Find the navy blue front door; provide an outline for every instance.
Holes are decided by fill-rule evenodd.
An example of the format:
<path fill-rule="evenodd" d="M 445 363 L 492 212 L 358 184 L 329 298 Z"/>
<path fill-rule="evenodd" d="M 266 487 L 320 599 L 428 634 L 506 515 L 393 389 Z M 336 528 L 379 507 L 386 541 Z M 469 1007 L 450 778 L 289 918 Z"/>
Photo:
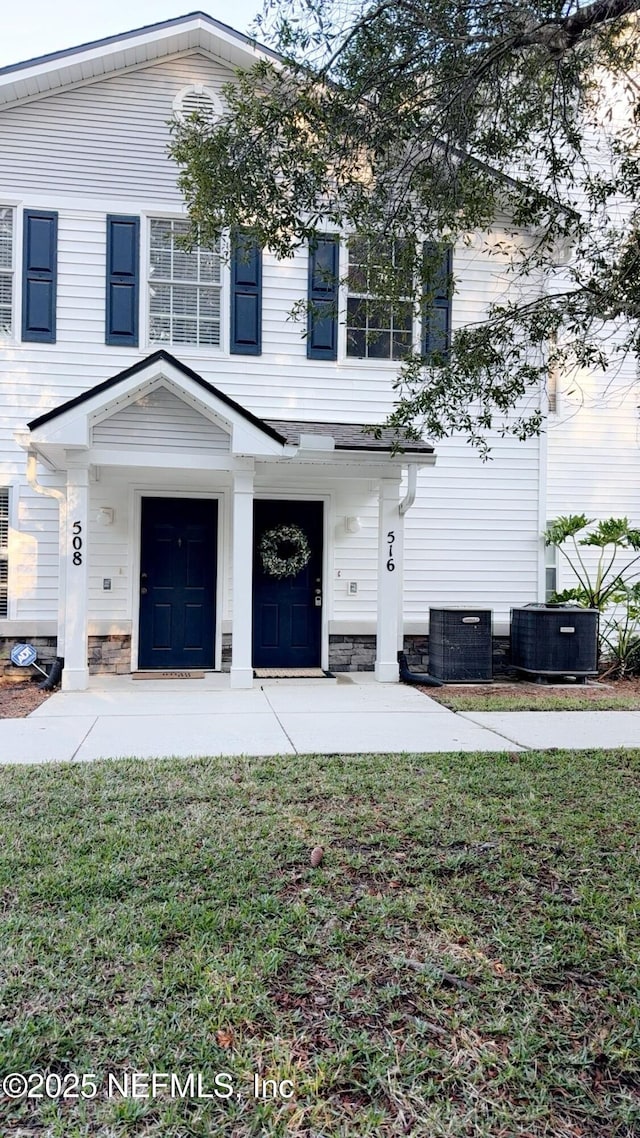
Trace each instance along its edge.
<path fill-rule="evenodd" d="M 255 667 L 317 667 L 321 660 L 323 506 L 322 502 L 302 501 L 256 500 L 254 510 L 253 618 L 253 663 Z M 261 540 L 264 534 L 279 527 L 292 525 L 300 528 L 305 535 L 310 551 L 309 562 L 294 576 L 276 577 L 265 567 L 260 549 Z M 296 549 L 285 542 L 278 547 L 285 561 Z"/>
<path fill-rule="evenodd" d="M 214 664 L 217 520 L 217 503 L 211 500 L 155 497 L 142 499 L 139 668 L 212 668 Z"/>

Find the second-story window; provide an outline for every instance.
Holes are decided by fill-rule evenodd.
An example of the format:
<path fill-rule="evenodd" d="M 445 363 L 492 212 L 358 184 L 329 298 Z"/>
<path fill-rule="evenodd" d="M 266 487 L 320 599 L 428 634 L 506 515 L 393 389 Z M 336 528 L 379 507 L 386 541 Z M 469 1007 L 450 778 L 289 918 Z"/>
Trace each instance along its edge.
<path fill-rule="evenodd" d="M 197 246 L 189 250 L 184 248 L 179 240 L 189 232 L 188 222 L 168 219 L 152 219 L 150 225 L 149 266 L 149 337 L 153 343 L 219 346 L 221 342 L 221 261 L 219 241 L 212 247 Z"/>
<path fill-rule="evenodd" d="M 349 260 L 347 286 L 347 357 L 383 360 L 401 360 L 412 350 L 413 310 L 411 275 L 402 269 L 402 243 L 380 239 L 375 241 L 365 238 L 352 238 L 348 244 Z M 393 296 L 393 301 L 380 299 L 375 293 L 380 293 L 383 281 L 385 294 Z"/>
<path fill-rule="evenodd" d="M 13 289 L 13 208 L 0 205 L 0 336 L 9 336 L 12 332 Z"/>

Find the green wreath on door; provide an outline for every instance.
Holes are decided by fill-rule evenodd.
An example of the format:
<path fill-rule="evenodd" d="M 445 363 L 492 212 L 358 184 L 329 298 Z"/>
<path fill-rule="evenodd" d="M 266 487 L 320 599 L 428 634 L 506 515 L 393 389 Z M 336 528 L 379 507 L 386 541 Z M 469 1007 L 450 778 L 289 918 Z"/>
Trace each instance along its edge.
<path fill-rule="evenodd" d="M 262 565 L 265 573 L 278 579 L 294 577 L 307 565 L 311 557 L 311 549 L 305 533 L 299 526 L 292 524 L 283 524 L 265 531 L 260 540 L 259 549 Z"/>

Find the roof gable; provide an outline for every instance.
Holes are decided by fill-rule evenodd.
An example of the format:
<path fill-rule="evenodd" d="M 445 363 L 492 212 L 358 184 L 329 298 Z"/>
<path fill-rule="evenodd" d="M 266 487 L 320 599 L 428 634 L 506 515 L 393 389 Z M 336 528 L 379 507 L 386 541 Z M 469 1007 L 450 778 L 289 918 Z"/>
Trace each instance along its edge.
<path fill-rule="evenodd" d="M 158 60 L 188 51 L 202 51 L 222 61 L 232 68 L 249 66 L 261 58 L 279 59 L 278 55 L 267 47 L 202 12 L 198 11 L 183 16 L 38 57 L 0 69 L 0 107 L 40 97 L 82 83 L 90 82 L 135 67 L 143 67 Z"/>
<path fill-rule="evenodd" d="M 33 420 L 28 424 L 32 442 L 44 445 L 85 447 L 89 445 L 91 426 L 134 402 L 142 391 L 149 390 L 164 380 L 175 394 L 228 428 L 232 438 L 232 453 L 279 454 L 288 441 L 281 433 L 233 400 L 163 349 Z"/>
<path fill-rule="evenodd" d="M 118 445 L 135 450 L 153 449 L 181 453 L 183 448 L 174 425 L 179 418 L 192 451 L 269 459 L 295 456 L 304 461 L 329 460 L 336 451 L 359 453 L 359 461 L 378 457 L 402 463 L 402 452 L 408 452 L 405 460 L 430 465 L 436 460 L 429 442 L 404 442 L 390 429 L 381 428 L 381 437 L 376 440 L 365 424 L 263 420 L 223 393 L 163 348 L 107 380 L 39 416 L 28 424 L 30 434 L 19 439 L 26 449 L 34 447 L 54 461 L 68 450 L 110 446 L 118 438 Z M 172 413 L 171 402 L 180 407 L 179 417 Z"/>
<path fill-rule="evenodd" d="M 176 390 L 173 383 L 162 379 L 152 382 L 114 410 L 110 408 L 94 416 L 91 431 L 92 446 L 118 447 L 138 452 L 161 449 L 167 452 L 198 454 L 228 454 L 230 450 L 230 425 L 202 407 L 194 407 L 183 388 Z"/>

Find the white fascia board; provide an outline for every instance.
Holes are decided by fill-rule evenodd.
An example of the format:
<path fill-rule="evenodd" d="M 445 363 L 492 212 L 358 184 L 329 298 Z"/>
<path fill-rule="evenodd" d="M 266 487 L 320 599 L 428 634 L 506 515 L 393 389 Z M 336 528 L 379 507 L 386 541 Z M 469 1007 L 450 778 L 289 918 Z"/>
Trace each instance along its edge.
<path fill-rule="evenodd" d="M 403 468 L 410 464 L 422 467 L 436 465 L 436 453 L 408 453 L 392 455 L 388 452 L 377 450 L 335 450 L 328 452 L 305 450 L 299 449 L 295 457 L 296 465 L 331 465 L 339 468 L 352 466 L 356 464 L 366 470 L 370 467 L 379 467 L 382 463 L 387 471 L 394 470 L 400 475 Z"/>
<path fill-rule="evenodd" d="M 32 432 L 32 442 L 36 448 L 51 446 L 89 448 L 89 424 L 84 405 L 71 410 L 62 416 L 43 425 Z"/>
<path fill-rule="evenodd" d="M 146 470 L 182 470 L 221 472 L 232 470 L 233 460 L 227 455 L 210 455 L 201 451 L 184 454 L 158 449 L 137 451 L 131 448 L 92 446 L 89 451 L 89 462 L 100 467 L 123 467 Z"/>
<path fill-rule="evenodd" d="M 242 455 L 259 458 L 282 458 L 285 452 L 285 446 L 262 431 L 247 420 L 239 419 L 233 424 L 232 439 L 232 453 L 238 456 Z"/>
<path fill-rule="evenodd" d="M 246 42 L 221 28 L 213 27 L 199 16 L 181 24 L 156 29 L 150 28 L 146 33 L 116 38 L 113 42 L 71 50 L 55 58 L 11 71 L 0 78 L 0 105 L 8 105 L 22 100 L 42 97 L 66 87 L 101 79 L 121 71 L 146 66 L 165 56 L 200 50 L 234 67 L 248 67 L 261 59 L 270 59 L 276 62 L 271 53 L 250 42 Z M 168 50 L 162 51 L 163 44 L 167 44 Z"/>
<path fill-rule="evenodd" d="M 289 463 L 289 470 L 295 470 L 295 476 L 306 489 L 309 485 L 323 485 L 325 480 L 337 479 L 358 480 L 378 480 L 382 478 L 397 478 L 400 482 L 402 469 L 385 461 L 383 456 L 377 456 L 376 462 L 363 462 L 351 455 L 347 464 L 338 461 L 320 463 L 306 460 L 300 460 L 299 456 Z M 267 476 L 274 466 L 267 460 L 262 460 L 257 469 L 262 474 Z"/>

